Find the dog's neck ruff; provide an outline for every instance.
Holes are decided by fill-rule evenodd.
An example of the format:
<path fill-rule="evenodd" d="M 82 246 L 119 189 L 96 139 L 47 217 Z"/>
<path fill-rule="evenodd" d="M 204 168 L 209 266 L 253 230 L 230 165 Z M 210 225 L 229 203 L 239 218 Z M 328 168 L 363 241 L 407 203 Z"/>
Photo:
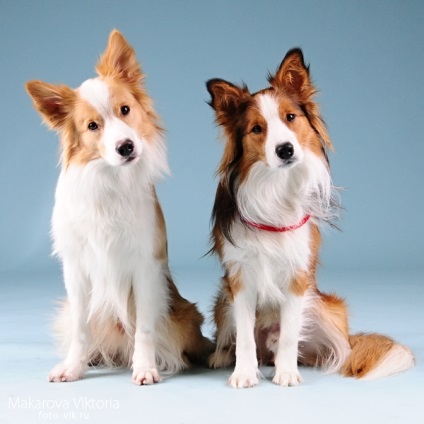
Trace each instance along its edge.
<path fill-rule="evenodd" d="M 289 226 L 279 227 L 269 226 L 269 225 L 257 223 L 245 220 L 246 219 L 241 218 L 242 222 L 247 225 L 251 227 L 270 232 L 286 232 L 298 229 L 304 225 L 308 222 L 311 216 L 308 214 L 309 215 L 305 215 L 299 223 Z"/>

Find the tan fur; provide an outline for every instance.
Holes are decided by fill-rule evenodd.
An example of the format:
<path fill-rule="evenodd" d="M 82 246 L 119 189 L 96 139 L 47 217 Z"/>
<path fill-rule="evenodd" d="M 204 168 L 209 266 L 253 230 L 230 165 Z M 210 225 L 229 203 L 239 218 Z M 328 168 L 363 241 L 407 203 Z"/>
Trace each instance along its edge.
<path fill-rule="evenodd" d="M 289 288 L 291 292 L 299 296 L 300 296 L 304 295 L 306 291 L 309 287 L 310 285 L 310 281 L 309 277 L 307 273 L 301 273 L 293 280 Z"/>
<path fill-rule="evenodd" d="M 163 263 L 168 263 L 168 246 L 166 234 L 166 225 L 162 209 L 159 202 L 157 197 L 156 190 L 152 188 L 153 194 L 151 195 L 155 198 L 156 220 L 156 227 L 157 225 L 156 234 L 156 244 L 155 255 L 157 259 Z"/>
<path fill-rule="evenodd" d="M 239 175 L 240 181 L 244 181 L 247 176 L 249 171 L 254 164 L 259 161 L 266 161 L 264 146 L 266 138 L 266 122 L 260 114 L 258 108 L 254 104 L 247 111 L 245 119 L 246 119 L 245 126 L 247 130 L 243 140 L 243 155 Z M 264 129 L 261 134 L 255 134 L 250 130 L 257 125 Z"/>
<path fill-rule="evenodd" d="M 210 356 L 208 361 L 210 368 L 218 368 L 227 367 L 235 363 L 235 335 L 232 330 L 233 324 L 232 319 L 229 313 L 229 303 L 228 296 L 221 290 L 215 300 L 213 312 L 214 321 L 216 326 L 216 333 L 221 335 L 217 340 L 218 344 L 214 352 Z"/>
<path fill-rule="evenodd" d="M 272 87 L 283 90 L 292 98 L 296 101 L 301 101 L 308 112 L 308 117 L 310 121 L 312 128 L 320 135 L 321 139 L 325 146 L 333 150 L 333 147 L 324 122 L 320 116 L 318 104 L 314 101 L 314 97 L 317 91 L 309 76 L 309 66 L 305 67 L 303 60 L 295 51 L 288 53 L 274 76 L 268 79 Z"/>
<path fill-rule="evenodd" d="M 395 344 L 393 340 L 385 336 L 378 334 L 365 334 L 361 333 L 349 337 L 349 342 L 352 350 L 351 354 L 341 370 L 342 374 L 348 377 L 352 376 L 358 378 L 365 376 L 373 369 L 377 366 Z"/>
<path fill-rule="evenodd" d="M 225 291 L 229 300 L 232 302 L 237 294 L 243 287 L 243 282 L 240 273 L 238 272 L 234 274 L 229 271 L 228 270 L 223 278 L 223 288 Z M 228 264 L 230 268 L 230 266 L 232 265 Z"/>
<path fill-rule="evenodd" d="M 179 343 L 184 356 L 186 356 L 190 362 L 199 363 L 205 363 L 214 346 L 210 340 L 203 336 L 200 329 L 203 323 L 204 319 L 194 304 L 189 302 L 181 296 L 172 280 L 168 278 L 168 286 L 171 297 L 170 312 L 171 323 L 170 321 L 171 330 L 170 334 L 174 334 Z"/>

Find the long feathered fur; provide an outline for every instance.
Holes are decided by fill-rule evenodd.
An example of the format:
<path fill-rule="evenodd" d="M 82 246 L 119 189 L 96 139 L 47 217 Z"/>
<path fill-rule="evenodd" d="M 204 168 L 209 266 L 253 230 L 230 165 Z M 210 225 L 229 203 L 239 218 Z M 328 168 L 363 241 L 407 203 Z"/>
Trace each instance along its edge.
<path fill-rule="evenodd" d="M 273 382 L 282 385 L 294 385 L 302 381 L 293 363 L 297 360 L 306 365 L 319 366 L 330 372 L 340 372 L 348 376 L 375 378 L 395 373 L 413 366 L 414 358 L 409 349 L 382 335 L 349 335 L 346 303 L 335 295 L 322 293 L 317 287 L 316 272 L 320 242 L 320 228 L 327 223 L 333 225 L 339 214 L 340 204 L 338 191 L 331 182 L 328 153 L 333 147 L 315 99 L 316 90 L 300 49 L 288 51 L 275 74 L 267 76 L 271 86 L 252 95 L 246 85 L 238 86 L 220 79 L 211 79 L 207 84 L 216 121 L 221 128 L 224 140 L 224 152 L 217 171 L 218 185 L 212 215 L 211 250 L 218 255 L 225 273 L 219 293 L 215 300 L 216 349 L 208 361 L 213 368 L 237 364 L 229 382 L 233 387 L 248 387 L 257 384 L 257 362 L 277 365 Z M 277 228 L 290 227 L 307 215 L 312 217 L 310 221 L 297 230 L 280 233 L 263 231 L 260 226 L 251 227 L 250 222 Z M 284 143 L 290 145 L 290 152 L 281 153 Z M 278 354 L 280 350 L 291 353 Z"/>
<path fill-rule="evenodd" d="M 53 253 L 63 262 L 64 280 L 68 296 L 59 309 L 56 329 L 65 359 L 49 373 L 49 381 L 73 381 L 83 377 L 89 363 L 110 366 L 132 366 L 134 384 L 151 384 L 160 380 L 158 371 L 175 372 L 187 367 L 192 362 L 204 361 L 213 346 L 201 333 L 203 318 L 196 306 L 180 296 L 169 271 L 165 221 L 155 190 L 155 183 L 169 172 L 163 130 L 143 83 L 144 77 L 134 51 L 118 31 L 112 31 L 107 47 L 97 66 L 98 77 L 87 80 L 76 89 L 35 81 L 27 83 L 27 89 L 34 101 L 34 105 L 50 128 L 59 132 L 61 143 L 61 173 L 58 181 L 52 221 Z"/>

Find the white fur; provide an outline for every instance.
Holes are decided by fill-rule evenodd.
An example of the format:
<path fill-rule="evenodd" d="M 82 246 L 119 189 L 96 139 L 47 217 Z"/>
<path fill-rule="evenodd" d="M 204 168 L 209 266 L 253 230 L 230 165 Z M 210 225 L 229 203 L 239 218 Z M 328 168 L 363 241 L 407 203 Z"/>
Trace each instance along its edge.
<path fill-rule="evenodd" d="M 256 303 L 256 292 L 254 282 L 249 280 L 249 275 L 242 275 L 245 286 L 243 290 L 235 297 L 233 307 L 234 320 L 236 327 L 236 357 L 237 359 L 235 369 L 229 380 L 230 385 L 236 388 L 251 387 L 257 384 L 259 373 L 254 334 Z"/>
<path fill-rule="evenodd" d="M 98 76 L 97 78 L 89 79 L 82 83 L 78 90 L 80 97 L 86 101 L 104 118 L 108 116 L 113 116 L 112 104 L 111 102 L 109 88 L 107 84 L 101 79 Z"/>
<path fill-rule="evenodd" d="M 277 352 L 275 383 L 283 385 L 293 385 L 300 381 L 297 370 L 297 345 L 300 338 L 301 329 L 305 326 L 303 322 L 303 313 L 304 300 L 290 293 L 289 285 L 298 271 L 307 271 L 309 254 L 309 223 L 292 233 L 278 234 L 252 230 L 239 223 L 234 225 L 232 233 L 235 245 L 225 241 L 224 248 L 223 261 L 227 267 L 238 267 L 241 273 L 244 287 L 235 297 L 233 308 L 234 319 L 237 337 L 236 346 L 236 367 L 229 383 L 235 387 L 247 387 L 255 384 L 259 381 L 252 376 L 257 375 L 257 362 L 253 362 L 252 358 L 256 356 L 256 347 L 254 341 L 254 331 L 255 317 L 254 312 L 247 313 L 256 309 L 256 301 L 258 306 L 275 305 L 280 309 L 280 321 L 281 332 L 285 334 L 284 338 L 280 338 L 280 342 Z M 239 309 L 245 307 L 244 315 Z M 284 354 L 278 355 L 281 350 Z"/>
<path fill-rule="evenodd" d="M 276 154 L 276 147 L 286 142 L 290 142 L 294 148 L 294 153 L 292 159 L 294 163 L 303 161 L 303 152 L 296 137 L 295 133 L 288 128 L 281 120 L 278 109 L 278 103 L 275 98 L 268 94 L 260 94 L 258 100 L 260 111 L 267 123 L 267 135 L 265 151 L 268 164 L 271 168 L 277 168 L 283 166 L 281 159 Z"/>
<path fill-rule="evenodd" d="M 301 343 L 301 348 L 299 352 L 300 357 L 308 352 L 312 350 L 316 358 L 316 364 L 324 368 L 327 373 L 339 372 L 352 351 L 351 350 L 348 339 L 340 330 L 336 328 L 327 315 L 324 312 L 326 307 L 322 305 L 322 299 L 314 293 L 308 293 L 308 301 L 303 312 L 303 319 L 304 325 L 300 339 Z"/>
<path fill-rule="evenodd" d="M 295 225 L 307 214 L 311 215 L 315 221 L 330 222 L 337 216 L 339 201 L 331 180 L 328 165 L 323 159 L 318 157 L 310 151 L 302 148 L 294 133 L 283 123 L 278 114 L 278 105 L 274 98 L 269 95 L 259 95 L 260 108 L 267 123 L 267 136 L 265 144 L 267 163 L 257 162 L 250 171 L 247 180 L 240 185 L 237 192 L 237 202 L 240 213 L 245 220 L 279 227 Z M 275 150 L 278 145 L 285 142 L 289 142 L 294 146 L 293 164 L 282 166 L 282 162 L 277 156 Z"/>
<path fill-rule="evenodd" d="M 302 324 L 302 317 L 304 297 L 288 292 L 286 296 L 286 300 L 280 308 L 280 334 L 278 346 L 275 359 L 275 375 L 273 379 L 273 383 L 283 386 L 293 386 L 299 384 L 302 380 L 297 368 L 298 346 Z"/>
<path fill-rule="evenodd" d="M 414 356 L 410 349 L 402 345 L 396 344 L 392 346 L 392 347 L 376 368 L 360 379 L 363 380 L 373 380 L 390 375 L 396 374 L 404 371 L 414 366 L 415 362 Z"/>
<path fill-rule="evenodd" d="M 260 95 L 259 102 L 264 116 L 267 120 L 267 129 L 266 150 L 272 153 L 272 157 L 268 158 L 268 164 L 260 161 L 253 165 L 249 172 L 247 179 L 240 184 L 237 191 L 237 204 L 239 212 L 244 220 L 278 227 L 297 225 L 306 214 L 310 214 L 315 222 L 323 222 L 332 221 L 337 215 L 338 199 L 331 181 L 328 165 L 322 158 L 318 157 L 310 151 L 302 148 L 295 135 L 280 119 L 278 113 L 278 103 L 269 95 Z M 272 162 L 281 165 L 281 160 L 275 155 L 275 146 L 289 140 L 294 146 L 294 163 L 288 166 L 271 166 Z M 310 254 L 295 247 L 290 250 L 295 255 L 298 250 L 300 256 L 304 258 Z M 297 239 L 302 232 L 297 231 L 283 235 L 285 239 L 296 235 Z M 272 246 L 271 250 L 278 250 L 284 246 Z M 277 240 L 277 237 L 268 237 L 269 240 Z M 299 268 L 305 268 L 304 262 Z"/>
<path fill-rule="evenodd" d="M 71 333 L 70 343 L 65 361 L 53 369 L 49 377 L 52 381 L 81 379 L 87 365 L 91 342 L 89 326 L 92 320 L 100 323 L 120 322 L 128 334 L 134 334 L 133 381 L 138 384 L 149 384 L 159 380 L 156 361 L 156 347 L 166 336 L 166 330 L 161 320 L 167 313 L 168 297 L 166 280 L 168 273 L 167 266 L 155 259 L 156 232 L 156 214 L 153 184 L 158 177 L 168 170 L 163 139 L 156 139 L 151 144 L 139 137 L 135 131 L 113 114 L 108 88 L 104 82 L 96 79 L 84 82 L 78 93 L 95 108 L 103 118 L 105 124 L 102 141 L 107 151 L 106 159 L 96 159 L 84 165 L 71 164 L 62 170 L 57 184 L 56 199 L 52 220 L 52 234 L 55 254 L 63 260 L 64 276 L 70 307 L 71 325 L 69 329 Z M 118 142 L 128 137 L 135 142 L 138 161 L 124 164 L 116 153 L 115 148 Z M 128 304 L 131 290 L 133 292 L 136 321 L 130 320 Z M 171 357 L 168 361 L 166 354 L 161 358 L 165 364 L 174 362 Z M 170 357 L 172 349 L 167 349 Z"/>

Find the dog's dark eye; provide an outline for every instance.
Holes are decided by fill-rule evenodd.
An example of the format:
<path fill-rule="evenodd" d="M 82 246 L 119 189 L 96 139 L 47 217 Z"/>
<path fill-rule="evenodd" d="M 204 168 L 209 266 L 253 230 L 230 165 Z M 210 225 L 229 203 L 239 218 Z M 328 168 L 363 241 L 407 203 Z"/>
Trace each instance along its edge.
<path fill-rule="evenodd" d="M 120 110 L 122 115 L 124 116 L 128 115 L 130 111 L 130 107 L 126 105 L 122 106 L 121 106 Z"/>
<path fill-rule="evenodd" d="M 90 131 L 94 131 L 98 129 L 98 126 L 96 122 L 92 121 L 88 124 L 88 128 Z"/>
<path fill-rule="evenodd" d="M 262 127 L 260 125 L 256 125 L 252 128 L 251 132 L 255 134 L 259 134 L 262 133 Z"/>
<path fill-rule="evenodd" d="M 291 122 L 295 120 L 296 116 L 295 114 L 287 114 L 286 116 L 286 120 L 289 122 Z"/>

